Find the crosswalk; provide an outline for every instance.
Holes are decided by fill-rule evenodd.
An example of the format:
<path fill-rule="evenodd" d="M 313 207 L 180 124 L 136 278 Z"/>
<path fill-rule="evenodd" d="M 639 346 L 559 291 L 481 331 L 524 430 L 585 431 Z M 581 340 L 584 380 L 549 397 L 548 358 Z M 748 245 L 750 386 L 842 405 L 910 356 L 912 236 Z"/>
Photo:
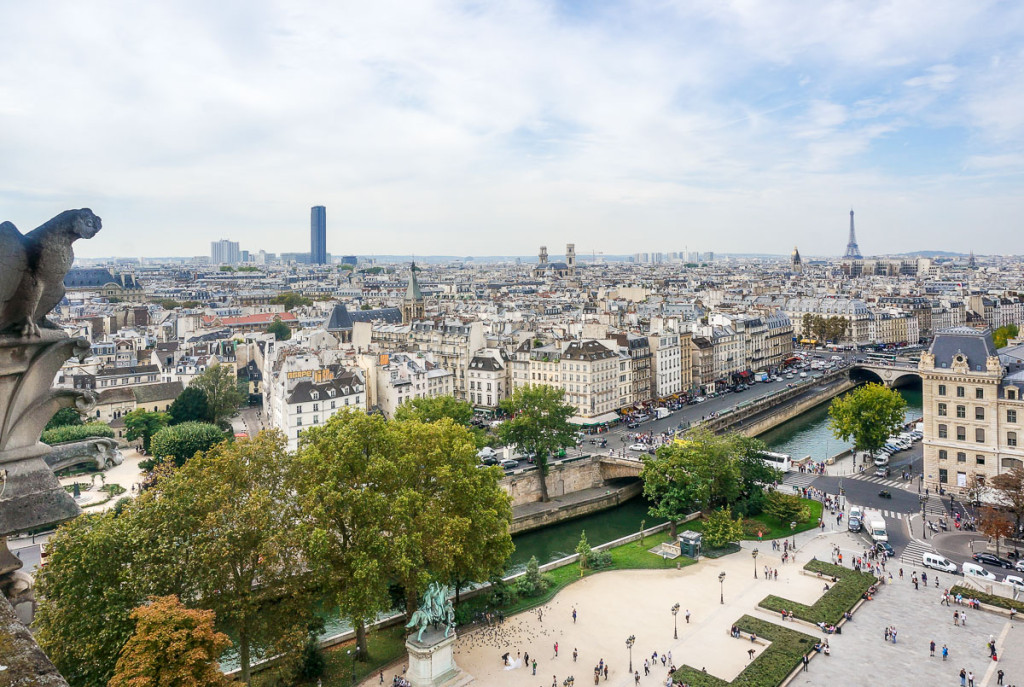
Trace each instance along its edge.
<path fill-rule="evenodd" d="M 904 549 L 901 555 L 901 560 L 915 564 L 921 564 L 923 554 L 928 553 L 937 553 L 934 548 L 922 542 L 915 540 L 911 540 Z"/>
<path fill-rule="evenodd" d="M 790 472 L 785 475 L 783 482 L 784 485 L 802 488 L 810 486 L 820 475 L 810 473 Z"/>
<path fill-rule="evenodd" d="M 847 479 L 853 479 L 896 488 L 903 488 L 911 484 L 905 480 L 886 478 L 868 474 L 850 475 Z"/>

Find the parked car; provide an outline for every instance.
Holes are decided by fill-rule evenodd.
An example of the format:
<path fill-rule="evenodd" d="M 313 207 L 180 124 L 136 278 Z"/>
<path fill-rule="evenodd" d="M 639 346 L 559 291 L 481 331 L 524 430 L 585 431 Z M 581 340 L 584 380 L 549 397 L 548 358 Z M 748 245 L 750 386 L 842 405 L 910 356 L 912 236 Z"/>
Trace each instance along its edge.
<path fill-rule="evenodd" d="M 485 466 L 493 466 L 499 464 L 499 459 L 495 456 L 480 456 L 480 463 Z"/>
<path fill-rule="evenodd" d="M 629 421 L 631 422 L 627 422 L 627 428 L 631 429 L 635 429 L 640 427 L 640 423 L 635 421 Z"/>
<path fill-rule="evenodd" d="M 631 451 L 646 452 L 651 450 L 651 447 L 645 444 L 636 443 L 629 446 L 629 450 Z"/>
<path fill-rule="evenodd" d="M 518 461 L 513 459 L 502 459 L 500 462 L 500 466 L 504 469 L 508 470 L 518 468 Z"/>
<path fill-rule="evenodd" d="M 847 519 L 849 531 L 854 532 L 859 532 L 862 526 L 860 518 L 851 516 Z"/>
<path fill-rule="evenodd" d="M 1004 558 L 985 552 L 975 553 L 972 557 L 973 560 L 977 562 L 1004 568 L 1013 568 L 1014 564 L 1010 561 Z"/>
<path fill-rule="evenodd" d="M 1018 560 L 1015 566 L 1015 570 L 1019 572 L 1024 572 L 1024 559 L 1020 560 Z"/>

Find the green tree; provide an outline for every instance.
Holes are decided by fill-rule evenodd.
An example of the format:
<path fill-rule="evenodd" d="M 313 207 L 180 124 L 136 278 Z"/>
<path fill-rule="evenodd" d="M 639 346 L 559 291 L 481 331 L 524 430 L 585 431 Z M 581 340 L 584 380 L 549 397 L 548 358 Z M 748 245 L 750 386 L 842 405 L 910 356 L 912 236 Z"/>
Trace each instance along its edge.
<path fill-rule="evenodd" d="M 533 455 L 540 481 L 542 502 L 549 501 L 546 479 L 549 469 L 548 462 L 551 455 L 575 445 L 578 428 L 568 421 L 575 413 L 575 408 L 564 402 L 564 391 L 545 385 L 537 385 L 518 388 L 512 396 L 501 401 L 501 407 L 510 417 L 498 427 L 498 435 L 505 444 L 518 446 L 525 453 Z"/>
<path fill-rule="evenodd" d="M 286 311 L 290 311 L 295 308 L 301 306 L 309 306 L 313 304 L 312 300 L 303 297 L 299 294 L 290 291 L 281 293 L 271 299 L 271 303 L 283 305 Z"/>
<path fill-rule="evenodd" d="M 225 435 L 216 425 L 196 422 L 187 422 L 163 428 L 154 434 L 150 442 L 150 451 L 154 459 L 142 467 L 147 469 L 160 462 L 171 462 L 179 468 L 199 452 L 204 452 L 225 440 Z"/>
<path fill-rule="evenodd" d="M 143 598 L 135 575 L 133 535 L 129 508 L 120 516 L 108 512 L 100 514 L 84 514 L 62 525 L 49 540 L 47 562 L 36 574 L 37 595 L 40 600 L 34 622 L 36 639 L 72 687 L 105 687 L 112 676 L 119 652 L 135 628 L 130 614 Z"/>
<path fill-rule="evenodd" d="M 906 402 L 899 393 L 880 384 L 868 384 L 859 387 L 844 396 L 834 399 L 831 403 L 829 411 L 831 429 L 834 436 L 843 441 L 853 441 L 855 450 L 874 452 L 883 447 L 889 436 L 900 431 L 905 419 Z"/>
<path fill-rule="evenodd" d="M 1014 514 L 1015 526 L 1014 531 L 1019 532 L 1024 518 L 1024 467 L 1018 465 L 992 478 L 990 483 L 992 488 L 1001 504 L 1008 508 Z"/>
<path fill-rule="evenodd" d="M 171 405 L 168 412 L 172 426 L 186 422 L 208 422 L 212 420 L 205 392 L 195 386 L 189 386 L 180 393 Z"/>
<path fill-rule="evenodd" d="M 589 560 L 592 554 L 592 549 L 587 539 L 585 530 L 582 530 L 580 539 L 575 550 L 579 557 L 580 575 L 583 576 L 585 570 L 588 566 Z"/>
<path fill-rule="evenodd" d="M 1009 324 L 998 328 L 993 333 L 993 340 L 997 349 L 1002 348 L 1008 345 L 1008 339 L 1017 337 L 1019 333 L 1019 327 L 1015 324 Z"/>
<path fill-rule="evenodd" d="M 159 305 L 166 310 L 173 310 L 181 306 L 182 304 L 176 300 L 168 298 L 159 301 Z"/>
<path fill-rule="evenodd" d="M 231 682 L 219 668 L 218 657 L 232 644 L 227 636 L 214 629 L 214 612 L 187 609 L 175 595 L 163 597 L 154 597 L 131 613 L 137 627 L 122 650 L 108 687 L 187 687 L 192 686 L 227 687 Z"/>
<path fill-rule="evenodd" d="M 521 596 L 528 597 L 533 597 L 543 593 L 547 587 L 547 582 L 539 570 L 539 563 L 536 556 L 531 556 L 527 564 L 525 572 L 522 576 L 517 579 L 516 586 L 517 591 Z"/>
<path fill-rule="evenodd" d="M 644 494 L 652 504 L 649 511 L 653 516 L 669 518 L 671 524 L 671 536 L 675 538 L 675 524 L 678 519 L 695 510 L 706 511 L 733 504 L 743 493 L 744 486 L 740 458 L 740 446 L 736 435 L 717 435 L 703 428 L 698 428 L 686 434 L 682 441 L 660 447 L 654 456 L 645 459 L 641 475 L 644 485 Z"/>
<path fill-rule="evenodd" d="M 733 521 L 731 511 L 728 507 L 713 510 L 705 517 L 703 525 L 703 541 L 711 548 L 720 548 L 730 543 L 739 541 L 743 535 L 742 519 L 738 518 Z"/>
<path fill-rule="evenodd" d="M 807 510 L 802 500 L 794 494 L 785 494 L 776 490 L 768 493 L 765 498 L 763 508 L 764 512 L 775 518 L 782 523 L 801 522 L 805 521 L 807 517 Z"/>
<path fill-rule="evenodd" d="M 150 452 L 151 439 L 157 432 L 166 427 L 170 419 L 169 413 L 146 411 L 142 407 L 125 414 L 124 419 L 126 429 L 125 438 L 131 442 L 141 438 L 143 442 L 143 448 L 146 453 Z"/>
<path fill-rule="evenodd" d="M 83 424 L 82 417 L 76 409 L 72 408 L 60 408 L 48 422 L 43 431 L 65 426 L 78 426 Z"/>
<path fill-rule="evenodd" d="M 278 656 L 282 666 L 295 668 L 302 654 L 313 604 L 312 587 L 303 568 L 295 534 L 294 489 L 289 480 L 293 470 L 285 436 L 277 431 L 262 431 L 255 438 L 220 444 L 189 460 L 159 480 L 139 497 L 139 528 L 145 538 L 139 542 L 139 566 L 150 579 L 169 580 L 172 591 L 215 612 L 217 618 L 236 633 L 241 682 L 249 682 L 253 656 Z"/>
<path fill-rule="evenodd" d="M 246 394 L 240 387 L 234 368 L 230 365 L 217 364 L 210 367 L 192 381 L 190 385 L 202 391 L 206 396 L 208 407 L 214 423 L 220 425 L 228 418 L 234 415 L 246 398 Z"/>
<path fill-rule="evenodd" d="M 51 445 L 64 442 L 79 441 L 90 438 L 99 437 L 114 438 L 114 431 L 104 422 L 89 422 L 79 425 L 65 425 L 44 431 L 41 436 L 41 442 Z"/>
<path fill-rule="evenodd" d="M 421 422 L 434 422 L 445 418 L 449 418 L 459 425 L 468 426 L 473 416 L 473 407 L 469 402 L 461 401 L 450 395 L 443 396 L 415 398 L 405 402 L 396 409 L 395 420 L 417 420 Z"/>
<path fill-rule="evenodd" d="M 291 330 L 289 326 L 283 322 L 280 317 L 275 317 L 274 321 L 268 326 L 267 331 L 275 336 L 275 340 L 280 341 L 285 341 L 291 339 Z"/>

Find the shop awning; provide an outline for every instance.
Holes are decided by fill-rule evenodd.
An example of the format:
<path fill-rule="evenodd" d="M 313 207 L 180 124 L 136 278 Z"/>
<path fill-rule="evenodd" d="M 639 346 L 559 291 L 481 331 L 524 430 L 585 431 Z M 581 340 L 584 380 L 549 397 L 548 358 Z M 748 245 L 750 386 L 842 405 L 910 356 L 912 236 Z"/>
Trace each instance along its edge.
<path fill-rule="evenodd" d="M 614 412 L 610 412 L 594 417 L 587 418 L 578 416 L 569 417 L 568 421 L 573 424 L 584 426 L 591 426 L 609 423 L 619 419 L 619 415 Z"/>

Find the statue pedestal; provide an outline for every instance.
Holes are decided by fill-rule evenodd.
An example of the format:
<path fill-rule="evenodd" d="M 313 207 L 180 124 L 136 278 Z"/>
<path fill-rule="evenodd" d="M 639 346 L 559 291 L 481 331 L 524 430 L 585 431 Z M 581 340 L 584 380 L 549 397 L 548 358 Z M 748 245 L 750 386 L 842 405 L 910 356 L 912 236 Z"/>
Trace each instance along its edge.
<path fill-rule="evenodd" d="M 455 663 L 453 652 L 456 636 L 453 631 L 448 637 L 444 637 L 444 630 L 424 631 L 423 641 L 416 641 L 415 633 L 408 638 L 406 644 L 409 657 L 409 666 L 405 677 L 413 687 L 459 687 L 474 682 L 473 677 L 462 671 Z"/>

